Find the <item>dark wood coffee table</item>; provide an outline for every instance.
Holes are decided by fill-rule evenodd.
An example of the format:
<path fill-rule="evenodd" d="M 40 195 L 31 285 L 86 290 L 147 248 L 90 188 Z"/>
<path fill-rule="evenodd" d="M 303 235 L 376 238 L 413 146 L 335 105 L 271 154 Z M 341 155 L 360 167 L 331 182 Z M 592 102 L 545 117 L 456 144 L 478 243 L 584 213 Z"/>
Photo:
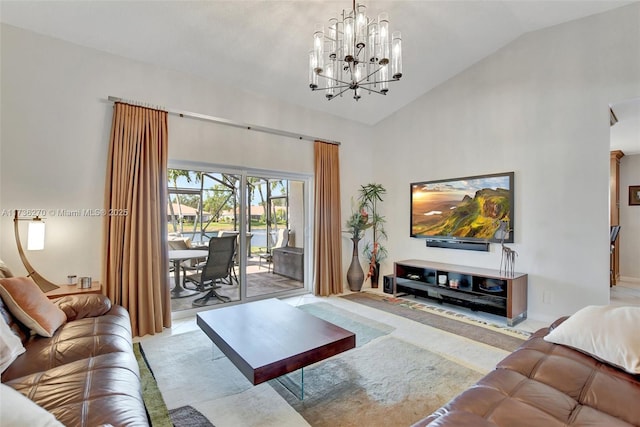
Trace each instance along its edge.
<path fill-rule="evenodd" d="M 305 312 L 277 299 L 264 300 L 201 312 L 197 314 L 197 324 L 213 342 L 249 380 L 254 385 L 282 376 L 355 347 L 355 334 L 335 325 Z"/>

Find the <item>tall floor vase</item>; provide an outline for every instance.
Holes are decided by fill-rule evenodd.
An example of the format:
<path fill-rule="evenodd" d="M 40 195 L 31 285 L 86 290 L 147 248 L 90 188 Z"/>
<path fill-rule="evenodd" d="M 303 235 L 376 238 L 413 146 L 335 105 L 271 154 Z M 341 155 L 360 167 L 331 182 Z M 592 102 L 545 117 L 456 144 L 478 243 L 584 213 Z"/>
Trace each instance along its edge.
<path fill-rule="evenodd" d="M 364 272 L 361 266 L 358 255 L 358 244 L 360 240 L 359 238 L 352 238 L 353 246 L 352 259 L 351 263 L 347 272 L 347 281 L 349 285 L 350 290 L 358 293 L 361 289 L 364 281 Z"/>
<path fill-rule="evenodd" d="M 374 288 L 378 288 L 379 282 L 380 263 L 376 262 L 372 269 L 370 265 L 371 271 L 371 276 L 370 274 L 371 280 L 371 287 Z"/>

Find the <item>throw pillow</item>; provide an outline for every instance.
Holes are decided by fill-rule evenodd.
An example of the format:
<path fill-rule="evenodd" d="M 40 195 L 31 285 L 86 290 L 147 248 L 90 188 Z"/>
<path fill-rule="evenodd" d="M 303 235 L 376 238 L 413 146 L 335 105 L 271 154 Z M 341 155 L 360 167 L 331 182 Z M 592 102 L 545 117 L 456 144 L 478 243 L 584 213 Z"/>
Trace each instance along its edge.
<path fill-rule="evenodd" d="M 1 316 L 0 318 L 0 373 L 4 372 L 6 369 L 18 356 L 26 351 L 19 337 L 15 335 L 9 326 Z"/>
<path fill-rule="evenodd" d="M 10 270 L 5 263 L 1 260 L 0 261 L 0 279 L 3 278 L 8 278 L 13 277 L 13 275 Z"/>
<path fill-rule="evenodd" d="M 633 374 L 640 374 L 640 336 L 637 332 L 637 328 L 640 323 L 640 307 L 620 306 L 588 306 L 575 313 L 544 337 L 546 341 L 568 346 L 593 356 L 598 359 L 621 368 L 626 371 Z"/>
<path fill-rule="evenodd" d="M 4 384 L 0 384 L 0 401 L 3 403 L 0 406 L 0 419 L 3 425 L 12 426 L 51 427 L 65 427 L 52 414 L 13 388 Z"/>
<path fill-rule="evenodd" d="M 0 279 L 0 294 L 10 312 L 26 326 L 37 334 L 46 337 L 51 337 L 59 327 L 67 321 L 65 313 L 46 297 L 39 287 L 30 278 L 24 277 L 15 277 L 13 278 Z"/>

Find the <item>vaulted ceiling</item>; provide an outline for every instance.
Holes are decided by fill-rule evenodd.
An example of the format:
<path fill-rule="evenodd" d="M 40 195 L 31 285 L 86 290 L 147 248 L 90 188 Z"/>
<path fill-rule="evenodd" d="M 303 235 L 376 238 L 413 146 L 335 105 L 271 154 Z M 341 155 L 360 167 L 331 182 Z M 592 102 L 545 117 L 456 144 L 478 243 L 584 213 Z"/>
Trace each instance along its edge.
<path fill-rule="evenodd" d="M 366 95 L 357 103 L 349 96 L 327 101 L 323 94 L 309 90 L 307 68 L 313 30 L 316 23 L 325 23 L 343 9 L 351 7 L 351 1 L 271 1 L 9 1 L 1 0 L 0 5 L 0 20 L 5 23 L 102 51 L 211 79 L 222 84 L 277 98 L 312 109 L 327 112 L 367 124 L 374 124 L 468 67 L 494 52 L 525 33 L 626 5 L 629 1 L 364 1 L 369 15 L 374 16 L 383 11 L 390 13 L 390 31 L 402 30 L 404 58 L 404 74 L 400 82 L 391 83 L 388 96 Z"/>

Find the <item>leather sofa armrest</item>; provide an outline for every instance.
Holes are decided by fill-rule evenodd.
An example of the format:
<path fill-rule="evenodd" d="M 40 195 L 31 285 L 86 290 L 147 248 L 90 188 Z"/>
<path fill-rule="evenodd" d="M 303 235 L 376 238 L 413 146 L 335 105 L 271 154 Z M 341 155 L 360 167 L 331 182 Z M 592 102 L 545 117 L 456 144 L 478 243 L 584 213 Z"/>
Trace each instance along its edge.
<path fill-rule="evenodd" d="M 549 327 L 549 332 L 550 332 L 557 327 L 562 323 L 570 317 L 568 316 L 563 316 L 553 322 Z"/>
<path fill-rule="evenodd" d="M 66 315 L 68 321 L 91 317 L 98 317 L 108 312 L 112 306 L 110 299 L 104 295 L 100 294 L 83 294 L 81 295 L 72 295 L 59 298 L 53 301 Z"/>

